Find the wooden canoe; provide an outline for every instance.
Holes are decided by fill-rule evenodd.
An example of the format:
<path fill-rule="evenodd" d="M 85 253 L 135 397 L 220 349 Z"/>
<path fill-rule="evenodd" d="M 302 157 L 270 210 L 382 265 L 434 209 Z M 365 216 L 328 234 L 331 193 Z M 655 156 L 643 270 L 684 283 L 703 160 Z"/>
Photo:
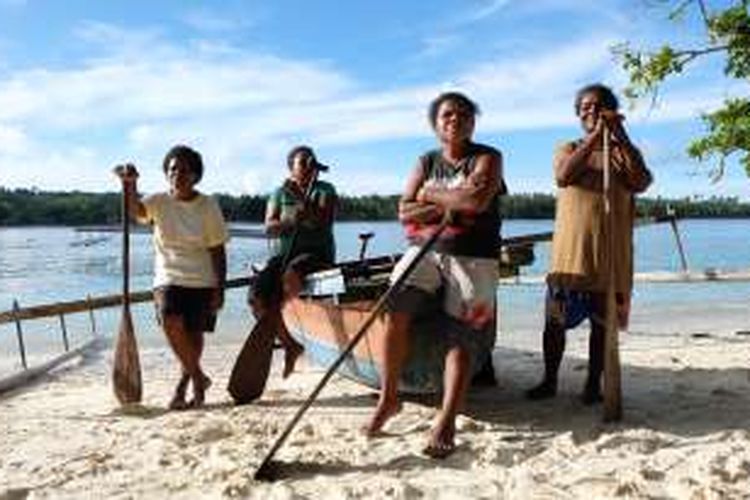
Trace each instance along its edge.
<path fill-rule="evenodd" d="M 285 301 L 282 311 L 285 324 L 293 337 L 304 345 L 306 358 L 314 364 L 324 367 L 330 366 L 338 357 L 365 319 L 377 299 L 388 287 L 388 277 L 395 261 L 382 258 L 364 260 L 359 269 L 351 263 L 344 267 L 318 272 L 307 277 L 304 292 L 298 297 Z M 443 314 L 436 305 L 415 318 L 410 334 L 410 353 L 401 375 L 400 392 L 416 394 L 437 392 L 441 386 L 445 349 L 439 340 L 441 329 L 449 327 L 452 320 Z M 385 312 L 373 324 L 347 360 L 339 367 L 339 374 L 375 389 L 379 389 L 383 355 L 382 347 L 386 324 Z M 480 369 L 490 351 L 473 353 L 472 366 L 475 372 Z M 507 254 L 499 263 L 502 269 L 504 264 L 510 274 L 513 262 L 507 260 Z M 524 251 L 520 256 L 523 263 L 528 263 L 534 258 Z M 379 265 L 368 266 L 373 261 Z"/>
<path fill-rule="evenodd" d="M 350 296 L 345 293 L 332 297 L 301 297 L 286 301 L 282 311 L 285 323 L 293 337 L 304 345 L 307 359 L 318 366 L 329 367 L 339 355 L 367 316 L 375 300 L 357 300 L 356 293 Z M 422 319 L 413 327 L 410 355 L 401 377 L 400 391 L 410 393 L 432 393 L 441 387 L 442 357 L 435 342 L 430 339 L 439 323 Z M 349 359 L 339 367 L 339 374 L 375 389 L 380 388 L 380 376 L 383 358 L 382 345 L 385 329 L 386 318 L 384 314 L 373 323 L 365 336 L 355 348 Z M 385 286 L 377 289 L 385 291 Z M 479 359 L 473 365 L 478 366 Z"/>

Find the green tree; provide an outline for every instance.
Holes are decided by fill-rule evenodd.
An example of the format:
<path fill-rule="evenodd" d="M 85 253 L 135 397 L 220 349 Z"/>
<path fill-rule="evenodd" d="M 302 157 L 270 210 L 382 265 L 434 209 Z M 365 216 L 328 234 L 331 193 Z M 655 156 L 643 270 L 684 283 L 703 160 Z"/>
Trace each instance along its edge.
<path fill-rule="evenodd" d="M 683 73 L 697 60 L 713 55 L 720 55 L 725 58 L 724 73 L 727 78 L 736 79 L 750 83 L 750 0 L 734 0 L 721 2 L 722 7 L 715 7 L 705 0 L 659 0 L 668 7 L 669 19 L 673 21 L 696 12 L 706 27 L 705 37 L 702 45 L 691 47 L 679 47 L 672 44 L 666 44 L 655 50 L 634 49 L 627 43 L 617 46 L 615 51 L 629 76 L 629 83 L 624 92 L 627 97 L 634 99 L 650 95 L 654 100 L 661 84 L 668 78 Z M 698 160 L 713 159 L 717 161 L 713 174 L 717 179 L 724 173 L 726 159 L 736 155 L 750 177 L 750 97 L 746 94 L 727 98 L 719 109 L 702 117 L 707 129 L 705 135 L 694 140 L 687 148 L 688 155 Z"/>

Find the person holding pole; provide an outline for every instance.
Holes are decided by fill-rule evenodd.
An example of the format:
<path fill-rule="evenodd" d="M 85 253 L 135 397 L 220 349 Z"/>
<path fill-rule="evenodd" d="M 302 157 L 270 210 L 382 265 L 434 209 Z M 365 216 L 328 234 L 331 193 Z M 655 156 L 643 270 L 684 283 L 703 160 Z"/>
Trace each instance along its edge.
<path fill-rule="evenodd" d="M 319 172 L 328 170 L 328 166 L 319 163 L 311 147 L 304 145 L 292 147 L 287 156 L 289 176 L 269 197 L 266 205 L 265 228 L 268 235 L 275 238 L 276 243 L 275 254 L 256 277 L 249 291 L 248 302 L 256 319 L 278 308 L 284 296 L 295 296 L 301 291 L 303 277 L 307 274 L 333 265 L 335 258 L 335 245 L 333 233 L 333 225 L 338 203 L 336 191 L 332 184 L 318 179 Z M 291 374 L 297 359 L 303 351 L 303 346 L 291 337 L 282 320 L 277 322 L 277 335 L 285 351 L 283 374 L 284 379 Z M 286 263 L 286 269 L 280 269 Z"/>
<path fill-rule="evenodd" d="M 542 399 L 555 397 L 558 385 L 558 373 L 565 347 L 566 331 L 589 319 L 590 326 L 588 374 L 582 395 L 583 403 L 589 405 L 602 401 L 601 382 L 604 359 L 608 287 L 614 287 L 615 316 L 619 327 L 625 328 L 628 320 L 633 273 L 633 247 L 632 240 L 635 211 L 634 195 L 645 191 L 652 182 L 652 177 L 639 150 L 633 145 L 624 126 L 624 117 L 618 113 L 619 103 L 611 89 L 599 83 L 584 86 L 576 94 L 574 107 L 585 137 L 564 144 L 556 151 L 553 162 L 555 180 L 558 188 L 555 222 L 545 304 L 545 322 L 543 334 L 544 377 L 541 383 L 526 392 L 529 399 Z M 610 214 L 605 214 L 605 165 L 609 168 L 608 181 Z M 608 237 L 613 242 L 611 255 L 607 255 Z"/>
<path fill-rule="evenodd" d="M 441 147 L 421 156 L 413 170 L 399 204 L 399 217 L 405 227 L 410 246 L 393 271 L 391 282 L 395 281 L 448 212 L 452 216 L 451 222 L 416 267 L 389 305 L 387 329 L 384 339 L 384 364 L 382 368 L 380 397 L 374 412 L 364 430 L 368 436 L 377 436 L 388 419 L 399 411 L 398 388 L 400 373 L 408 355 L 410 326 L 414 316 L 439 296 L 447 318 L 445 331 L 436 332 L 436 341 L 445 345 L 444 390 L 441 410 L 423 452 L 432 458 L 445 458 L 455 449 L 455 419 L 463 404 L 472 371 L 472 360 L 479 353 L 492 351 L 495 339 L 495 315 L 498 268 L 497 260 L 500 222 L 499 198 L 506 190 L 502 175 L 502 156 L 498 150 L 471 141 L 479 108 L 472 100 L 459 92 L 446 92 L 438 96 L 429 106 L 428 117 Z"/>
<path fill-rule="evenodd" d="M 155 257 L 154 296 L 158 319 L 172 348 L 181 364 L 181 375 L 169 405 L 170 410 L 203 406 L 206 392 L 211 382 L 202 369 L 200 361 L 204 345 L 204 332 L 213 331 L 218 310 L 223 306 L 226 275 L 226 258 L 225 245 L 229 237 L 222 213 L 216 200 L 195 190 L 195 185 L 201 180 L 204 168 L 201 154 L 185 145 L 177 145 L 170 149 L 163 161 L 163 170 L 169 184 L 168 192 L 154 194 L 138 200 L 137 191 L 137 170 L 133 164 L 119 165 L 114 170 L 124 183 L 125 194 L 129 199 L 130 215 L 140 222 L 153 225 Z M 193 400 L 186 402 L 186 390 L 192 381 Z"/>

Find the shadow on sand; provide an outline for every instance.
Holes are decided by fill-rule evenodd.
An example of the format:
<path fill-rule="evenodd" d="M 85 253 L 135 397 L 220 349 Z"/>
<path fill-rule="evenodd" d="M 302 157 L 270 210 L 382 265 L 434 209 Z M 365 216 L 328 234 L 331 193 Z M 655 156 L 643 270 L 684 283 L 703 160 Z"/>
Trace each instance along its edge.
<path fill-rule="evenodd" d="M 567 356 L 560 374 L 560 388 L 556 397 L 548 400 L 534 401 L 526 399 L 524 393 L 538 381 L 543 369 L 541 355 L 521 350 L 502 348 L 496 350 L 494 355 L 498 386 L 492 387 L 472 388 L 467 399 L 465 414 L 475 420 L 512 429 L 540 432 L 572 432 L 576 441 L 596 439 L 601 433 L 613 430 L 644 428 L 691 437 L 732 430 L 747 430 L 750 426 L 750 368 L 703 369 L 686 367 L 675 369 L 622 365 L 622 382 L 624 416 L 622 421 L 614 423 L 603 423 L 601 405 L 585 406 L 578 397 L 584 383 L 586 359 Z M 351 395 L 320 397 L 312 406 L 330 409 L 375 408 L 376 392 Z M 254 404 L 265 407 L 296 407 L 305 402 L 303 398 L 262 400 Z M 439 404 L 439 395 L 416 397 L 404 396 L 402 400 L 435 407 Z"/>
<path fill-rule="evenodd" d="M 464 414 L 479 423 L 459 430 L 463 442 L 452 456 L 440 463 L 441 467 L 462 470 L 470 469 L 475 458 L 467 441 L 495 439 L 502 443 L 495 461 L 511 466 L 521 458 L 527 459 L 545 451 L 555 436 L 568 435 L 578 446 L 597 441 L 600 448 L 624 446 L 630 443 L 643 449 L 657 449 L 673 439 L 701 437 L 750 429 L 750 369 L 738 368 L 716 369 L 680 368 L 676 369 L 623 365 L 622 374 L 624 417 L 620 423 L 604 423 L 602 419 L 602 405 L 585 406 L 578 397 L 584 381 L 586 360 L 570 356 L 566 358 L 560 378 L 561 384 L 557 397 L 542 401 L 525 400 L 524 391 L 535 384 L 543 369 L 540 354 L 514 349 L 495 350 L 495 364 L 499 386 L 471 389 Z M 301 461 L 285 462 L 273 461 L 272 480 L 322 475 L 331 476 L 361 472 L 395 471 L 422 470 L 432 459 L 414 452 L 401 455 L 385 463 L 358 465 L 338 459 L 324 462 Z M 314 405 L 331 409 L 373 408 L 376 403 L 372 393 L 347 396 L 323 397 Z M 303 399 L 283 399 L 279 401 L 262 401 L 260 405 L 292 407 L 303 403 Z M 436 396 L 413 398 L 405 396 L 404 400 L 436 407 L 440 400 Z M 668 435 L 659 436 L 652 434 L 642 437 L 626 432 L 640 429 L 660 432 Z M 487 425 L 494 431 L 487 435 Z"/>

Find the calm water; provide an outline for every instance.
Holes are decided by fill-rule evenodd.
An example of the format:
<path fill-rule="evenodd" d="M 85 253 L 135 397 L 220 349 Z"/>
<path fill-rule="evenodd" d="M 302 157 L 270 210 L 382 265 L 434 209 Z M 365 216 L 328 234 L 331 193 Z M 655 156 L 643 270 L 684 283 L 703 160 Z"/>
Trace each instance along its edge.
<path fill-rule="evenodd" d="M 25 227 L 0 229 L 0 310 L 10 310 L 14 299 L 24 306 L 116 293 L 121 290 L 121 240 L 119 234 L 79 233 L 69 228 Z M 750 329 L 750 283 L 725 284 L 708 283 L 704 284 L 636 284 L 632 331 L 683 331 L 687 329 Z M 690 267 L 694 269 L 715 268 L 726 270 L 750 269 L 750 220 L 685 220 L 679 224 Z M 541 325 L 543 287 L 536 285 L 500 286 L 501 326 L 502 331 L 536 331 Z M 339 259 L 354 258 L 358 253 L 360 232 L 373 231 L 376 236 L 369 242 L 368 255 L 401 251 L 404 245 L 400 226 L 394 222 L 340 223 L 335 227 Z M 667 223 L 636 229 L 636 271 L 679 270 L 680 261 L 672 231 Z M 238 341 L 252 323 L 244 306 L 244 290 L 229 292 L 213 342 Z M 263 262 L 268 252 L 265 240 L 234 238 L 228 245 L 229 277 L 244 275 L 250 262 Z M 58 318 L 23 323 L 30 356 L 41 355 L 61 348 Z M 150 234 L 132 235 L 132 290 L 149 289 L 152 273 L 152 251 Z M 134 307 L 137 333 L 142 344 L 161 344 L 163 340 L 155 327 L 150 304 Z M 503 232 L 507 236 L 551 230 L 551 221 L 512 220 L 505 222 Z M 14 325 L 0 325 L 0 359 L 18 360 Z M 91 336 L 88 315 L 66 317 L 71 343 L 75 344 Z M 116 330 L 119 312 L 114 309 L 96 312 L 97 329 L 109 335 Z M 536 246 L 536 263 L 522 270 L 525 275 L 542 275 L 546 269 L 549 243 Z M 529 342 L 538 343 L 535 334 Z"/>

